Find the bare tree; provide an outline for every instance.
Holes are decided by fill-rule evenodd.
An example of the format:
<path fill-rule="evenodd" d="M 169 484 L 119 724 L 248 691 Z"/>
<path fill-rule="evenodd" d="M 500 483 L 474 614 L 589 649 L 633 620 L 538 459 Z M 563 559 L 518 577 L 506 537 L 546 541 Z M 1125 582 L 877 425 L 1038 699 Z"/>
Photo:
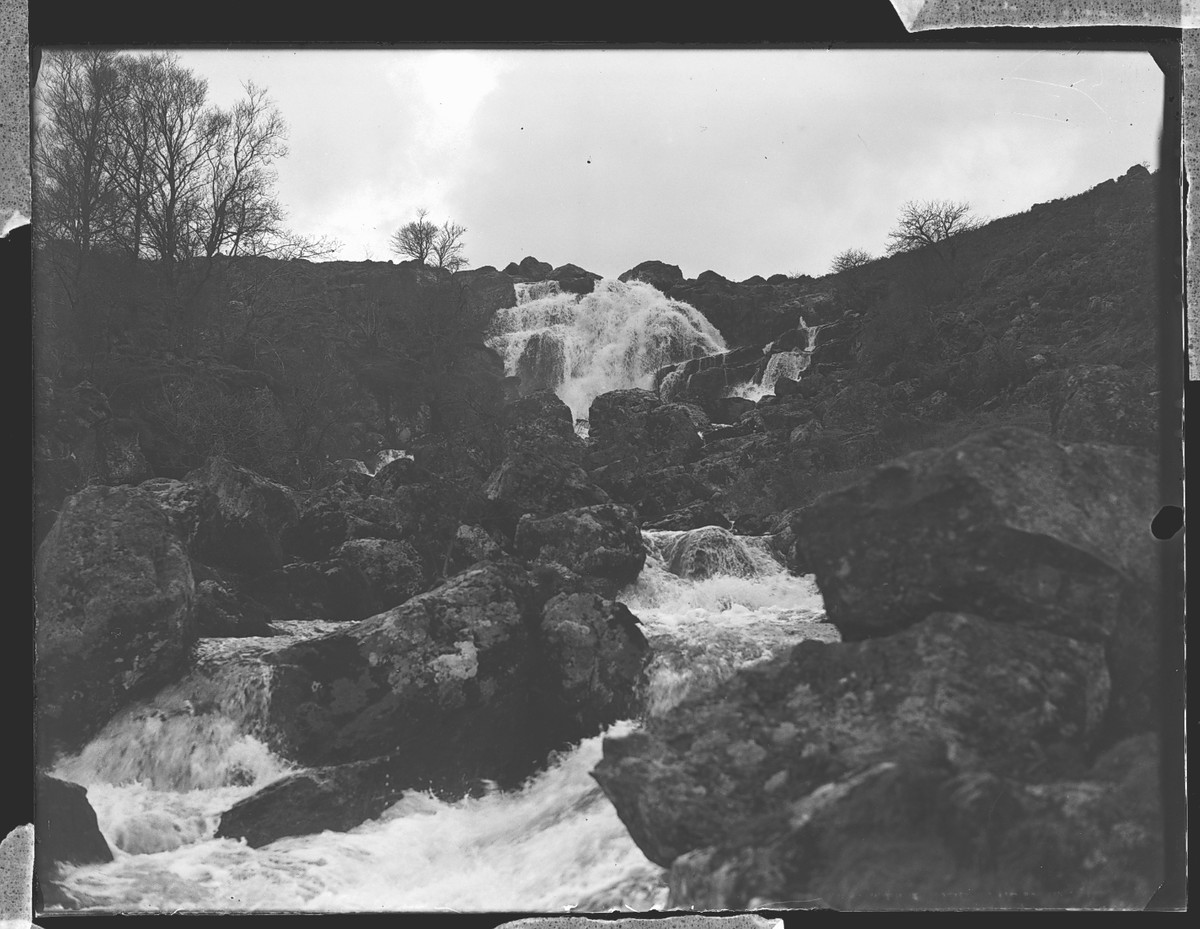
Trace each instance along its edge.
<path fill-rule="evenodd" d="M 431 256 L 437 267 L 447 269 L 453 272 L 469 264 L 469 260 L 461 254 L 466 244 L 461 240 L 466 231 L 464 226 L 446 221 L 438 231 L 433 244 Z"/>
<path fill-rule="evenodd" d="M 423 264 L 427 263 L 439 234 L 439 228 L 427 219 L 428 211 L 423 208 L 417 210 L 417 218 L 399 227 L 389 239 L 390 250 L 399 256 L 417 260 Z"/>
<path fill-rule="evenodd" d="M 889 242 L 886 250 L 889 255 L 917 250 L 929 246 L 946 261 L 953 258 L 953 247 L 947 244 L 956 236 L 981 225 L 982 221 L 972 216 L 970 203 L 962 201 L 934 200 L 930 201 L 907 201 L 902 208 L 895 228 L 888 234 Z"/>
<path fill-rule="evenodd" d="M 875 259 L 873 255 L 861 248 L 849 248 L 835 256 L 831 268 L 831 273 L 837 273 L 866 265 Z"/>
<path fill-rule="evenodd" d="M 113 52 L 87 50 L 58 52 L 46 57 L 46 66 L 38 90 L 38 118 L 33 158 L 38 231 L 44 238 L 70 241 L 79 256 L 85 255 L 110 228 L 118 204 L 113 176 L 116 140 L 113 129 L 118 102 L 118 75 Z"/>

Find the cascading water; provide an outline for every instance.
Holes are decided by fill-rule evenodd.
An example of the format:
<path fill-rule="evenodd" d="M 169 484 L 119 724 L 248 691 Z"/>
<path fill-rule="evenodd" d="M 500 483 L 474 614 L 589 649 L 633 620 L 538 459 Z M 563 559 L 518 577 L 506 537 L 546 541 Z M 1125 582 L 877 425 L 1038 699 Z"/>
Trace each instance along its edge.
<path fill-rule="evenodd" d="M 783 376 L 796 381 L 809 366 L 811 355 L 810 351 L 790 351 L 770 354 L 762 374 L 761 381 L 757 383 L 753 382 L 735 386 L 728 391 L 728 396 L 745 398 L 756 401 L 774 392 L 777 381 Z"/>
<path fill-rule="evenodd" d="M 666 906 L 665 872 L 644 857 L 589 773 L 601 758 L 601 735 L 584 740 L 519 789 L 449 802 L 411 791 L 377 818 L 348 831 L 284 838 L 258 849 L 214 835 L 222 811 L 295 768 L 274 755 L 259 738 L 270 674 L 260 658 L 269 650 L 336 628 L 334 623 L 289 623 L 278 638 L 202 639 L 187 678 L 118 716 L 78 755 L 59 759 L 50 773 L 84 785 L 115 858 L 107 864 L 67 866 L 61 885 L 85 908 L 105 910 L 544 911 L 650 910 Z M 639 579 L 618 596 L 638 616 L 655 653 L 649 669 L 647 713 L 656 714 L 803 639 L 837 637 L 823 619 L 821 598 L 811 578 L 790 575 L 773 554 L 768 538 L 743 537 L 708 526 L 686 532 L 644 532 L 648 558 Z M 639 723 L 626 720 L 608 728 L 610 734 L 628 731 Z"/>
<path fill-rule="evenodd" d="M 524 392 L 550 386 L 571 409 L 576 420 L 587 419 L 592 399 L 605 392 L 630 387 L 654 388 L 654 373 L 666 365 L 726 350 L 721 335 L 699 311 L 685 303 L 669 299 L 646 282 L 604 279 L 596 283 L 594 292 L 582 296 L 557 292 L 555 281 L 516 285 L 518 305 L 496 312 L 487 343 L 503 356 L 507 375 L 520 375 Z"/>

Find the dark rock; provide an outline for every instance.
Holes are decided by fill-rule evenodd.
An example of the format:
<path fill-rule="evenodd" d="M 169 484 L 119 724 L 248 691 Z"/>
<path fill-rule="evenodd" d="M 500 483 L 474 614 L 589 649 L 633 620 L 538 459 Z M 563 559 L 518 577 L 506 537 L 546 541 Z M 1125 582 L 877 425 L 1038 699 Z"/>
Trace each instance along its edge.
<path fill-rule="evenodd" d="M 508 450 L 529 449 L 551 450 L 576 462 L 582 457 L 583 442 L 574 431 L 574 420 L 570 409 L 550 388 L 531 393 L 505 406 L 505 441 Z"/>
<path fill-rule="evenodd" d="M 853 431 L 877 427 L 895 412 L 894 404 L 883 387 L 870 381 L 853 381 L 840 390 L 826 405 L 823 418 L 824 424 L 828 427 L 840 428 Z"/>
<path fill-rule="evenodd" d="M 546 262 L 542 262 L 531 256 L 526 256 L 517 266 L 520 275 L 530 280 L 543 280 L 552 272 L 553 266 Z"/>
<path fill-rule="evenodd" d="M 305 764 L 364 759 L 399 750 L 410 756 L 396 773 L 405 787 L 470 776 L 498 777 L 517 770 L 526 740 L 519 728 L 527 722 L 526 683 L 532 670 L 530 596 L 524 572 L 512 566 L 489 564 L 464 571 L 442 586 L 336 633 L 291 645 L 266 656 L 272 669 L 271 724 L 279 750 Z"/>
<path fill-rule="evenodd" d="M 1156 579 L 1155 556 L 1147 528 L 1155 510 L 1156 473 L 1151 458 L 1134 450 L 1107 446 L 1062 446 L 1043 435 L 1012 427 L 977 434 L 950 448 L 918 451 L 877 468 L 863 483 L 826 496 L 804 511 L 793 526 L 804 561 L 813 566 L 831 621 L 847 638 L 888 634 L 941 608 L 968 611 L 996 620 L 1096 641 L 1108 639 L 1139 602 L 1147 602 Z"/>
<path fill-rule="evenodd" d="M 774 393 L 780 400 L 800 395 L 800 381 L 786 376 L 781 375 L 776 380 L 774 384 Z"/>
<path fill-rule="evenodd" d="M 56 863 L 85 864 L 113 861 L 111 849 L 100 831 L 95 811 L 87 799 L 87 790 L 81 785 L 56 778 L 40 772 L 37 776 L 35 855 L 39 876 L 47 873 Z"/>
<path fill-rule="evenodd" d="M 650 530 L 689 530 L 709 526 L 718 526 L 728 529 L 731 524 L 727 517 L 708 502 L 697 502 L 689 505 L 658 518 L 644 522 L 643 528 Z"/>
<path fill-rule="evenodd" d="M 1100 366 L 1082 366 L 1067 372 L 1061 391 L 1050 403 L 1052 431 L 1063 442 L 1102 442 L 1143 447 L 1157 453 L 1160 446 L 1157 379 L 1154 370 L 1131 370 L 1112 365 Z"/>
<path fill-rule="evenodd" d="M 44 751 L 58 740 L 74 746 L 96 731 L 124 702 L 168 681 L 182 666 L 195 635 L 193 575 L 185 549 L 152 498 L 132 487 L 91 487 L 69 498 L 36 555 L 36 626 L 38 723 Z"/>
<path fill-rule="evenodd" d="M 605 740 L 604 757 L 593 773 L 645 855 L 666 867 L 683 853 L 711 846 L 753 843 L 760 829 L 773 824 L 824 785 L 881 763 L 920 762 L 951 770 L 983 770 L 1008 778 L 1053 773 L 1052 749 L 1060 743 L 1082 748 L 1095 736 L 1104 710 L 1108 683 L 1100 646 L 957 614 L 938 614 L 894 636 L 854 643 L 803 642 L 781 657 L 743 670 L 717 689 L 682 703 L 667 715 L 652 717 L 641 732 Z"/>
<path fill-rule="evenodd" d="M 399 488 L 417 484 L 427 483 L 431 478 L 429 471 L 419 466 L 413 458 L 401 457 L 392 460 L 378 469 L 369 482 L 363 487 L 361 480 L 355 480 L 352 485 L 354 490 L 360 493 L 367 492 L 386 497 Z"/>
<path fill-rule="evenodd" d="M 542 611 L 540 637 L 543 659 L 541 685 L 546 697 L 538 703 L 547 708 L 552 721 L 550 730 L 569 738 L 578 733 L 590 733 L 615 720 L 637 716 L 645 683 L 644 671 L 651 652 L 637 619 L 623 604 L 610 601 L 590 593 L 562 593 L 549 600 Z"/>
<path fill-rule="evenodd" d="M 755 402 L 743 397 L 727 397 L 714 400 L 705 409 L 713 422 L 729 424 L 736 423 L 742 415 L 755 408 Z"/>
<path fill-rule="evenodd" d="M 566 364 L 565 350 L 561 335 L 554 332 L 545 331 L 534 333 L 528 338 L 516 364 L 516 374 L 519 378 L 519 394 L 524 395 L 537 391 L 552 390 L 562 382 Z"/>
<path fill-rule="evenodd" d="M 617 277 L 621 282 L 636 281 L 642 281 L 650 284 L 665 295 L 675 283 L 683 282 L 683 275 L 679 267 L 655 260 L 648 260 L 640 263 Z"/>
<path fill-rule="evenodd" d="M 545 278 L 557 281 L 562 291 L 582 295 L 591 293 L 594 289 L 601 276 L 572 264 L 566 264 L 553 269 Z"/>
<path fill-rule="evenodd" d="M 589 471 L 624 461 L 624 466 L 607 471 L 608 480 L 620 480 L 631 472 L 687 463 L 696 460 L 703 443 L 695 424 L 693 408 L 677 403 L 663 403 L 651 390 L 631 389 L 605 393 L 593 401 L 589 415 L 589 445 L 585 458 Z M 604 487 L 606 482 L 593 474 Z"/>
<path fill-rule="evenodd" d="M 250 573 L 270 571 L 283 565 L 282 535 L 298 520 L 298 510 L 291 490 L 217 456 L 202 468 L 188 474 L 186 481 L 201 490 L 200 517 L 192 547 L 193 554 L 206 563 L 223 565 Z"/>
<path fill-rule="evenodd" d="M 276 781 L 240 801 L 222 814 L 215 834 L 217 838 L 244 839 L 251 848 L 260 848 L 286 836 L 308 835 L 326 831 L 345 832 L 378 815 L 402 797 L 402 791 L 391 784 L 392 759 L 383 758 L 308 769 Z"/>
<path fill-rule="evenodd" d="M 883 762 L 829 784 L 792 806 L 769 838 L 757 843 L 698 849 L 677 859 L 671 869 L 669 905 L 680 908 L 743 909 L 764 905 L 757 901 L 806 899 L 840 910 L 1067 908 L 1145 910 L 1163 878 L 1161 814 L 1157 789 L 1157 746 L 1151 736 L 1118 744 L 1081 778 L 1032 784 L 979 772 L 950 775 L 934 764 Z"/>
<path fill-rule="evenodd" d="M 304 560 L 323 560 L 346 541 L 363 538 L 400 539 L 412 531 L 414 519 L 391 496 L 390 482 L 408 469 L 404 465 L 393 467 L 400 461 L 413 465 L 408 459 L 397 459 L 384 466 L 377 481 L 364 474 L 348 475 L 311 495 L 300 507 L 297 523 L 286 530 L 283 537 L 285 551 Z"/>
<path fill-rule="evenodd" d="M 515 289 L 510 276 L 491 267 L 462 270 L 453 273 L 453 279 L 466 296 L 467 307 L 473 311 L 486 313 L 516 305 Z"/>
<path fill-rule="evenodd" d="M 168 478 L 153 478 L 139 484 L 137 489 L 149 496 L 166 515 L 173 530 L 184 545 L 190 551 L 202 518 L 202 505 L 206 496 L 202 490 L 192 483 Z"/>
<path fill-rule="evenodd" d="M 223 637 L 268 636 L 275 635 L 276 631 L 271 627 L 266 611 L 254 604 L 241 599 L 217 579 L 196 580 L 195 587 L 195 623 L 198 637 Z"/>
<path fill-rule="evenodd" d="M 484 495 L 491 505 L 490 520 L 510 538 L 515 533 L 517 522 L 526 513 L 538 518 L 571 509 L 611 502 L 609 496 L 579 465 L 532 448 L 510 452 L 484 485 Z"/>
<path fill-rule="evenodd" d="M 646 552 L 632 509 L 627 506 L 609 504 L 576 509 L 539 519 L 526 516 L 518 523 L 515 541 L 516 550 L 524 557 L 537 562 L 555 562 L 583 576 L 603 582 L 605 588 L 613 591 L 636 580 L 644 564 Z"/>
<path fill-rule="evenodd" d="M 749 577 L 757 573 L 758 562 L 749 552 L 745 543 L 726 528 L 712 525 L 690 530 L 666 543 L 663 548 L 662 555 L 668 571 L 683 578 L 700 579 L 718 575 Z"/>

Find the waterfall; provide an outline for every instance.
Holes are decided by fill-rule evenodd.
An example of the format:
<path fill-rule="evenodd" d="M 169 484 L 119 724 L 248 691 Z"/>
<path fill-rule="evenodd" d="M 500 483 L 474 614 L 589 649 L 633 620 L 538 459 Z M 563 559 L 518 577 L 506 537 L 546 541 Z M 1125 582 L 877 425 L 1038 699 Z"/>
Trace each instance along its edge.
<path fill-rule="evenodd" d="M 568 404 L 577 420 L 587 419 L 592 399 L 611 390 L 634 387 L 653 388 L 655 373 L 667 365 L 726 350 L 721 335 L 695 307 L 666 297 L 646 282 L 598 281 L 593 292 L 582 296 L 557 292 L 556 282 L 517 284 L 518 305 L 496 312 L 487 343 L 503 357 L 507 374 L 521 376 L 523 393 L 550 386 Z"/>
<path fill-rule="evenodd" d="M 258 849 L 215 834 L 222 812 L 271 781 L 296 769 L 273 755 L 259 737 L 270 695 L 270 676 L 263 659 L 271 649 L 337 628 L 339 624 L 290 622 L 277 638 L 201 639 L 188 677 L 116 717 L 79 755 L 59 760 L 50 773 L 84 785 L 115 859 L 105 864 L 65 865 L 60 885 L 85 909 L 109 911 L 485 911 L 649 910 L 666 906 L 666 872 L 645 858 L 590 773 L 601 757 L 603 733 L 564 750 L 520 788 L 450 801 L 412 790 L 377 817 L 347 831 L 285 837 Z M 637 615 L 655 654 L 648 667 L 647 714 L 658 714 L 723 682 L 740 667 L 760 662 L 804 639 L 834 639 L 812 577 L 791 576 L 775 555 L 769 537 L 746 537 L 713 526 L 682 532 L 643 532 L 649 556 L 639 578 L 617 596 Z M 628 733 L 640 722 L 626 719 L 608 728 L 608 734 Z"/>
<path fill-rule="evenodd" d="M 811 359 L 811 351 L 789 351 L 775 353 L 770 355 L 762 372 L 761 379 L 757 384 L 753 381 L 732 387 L 726 396 L 744 398 L 757 401 L 763 397 L 774 393 L 775 384 L 781 376 L 797 381 L 808 367 Z"/>

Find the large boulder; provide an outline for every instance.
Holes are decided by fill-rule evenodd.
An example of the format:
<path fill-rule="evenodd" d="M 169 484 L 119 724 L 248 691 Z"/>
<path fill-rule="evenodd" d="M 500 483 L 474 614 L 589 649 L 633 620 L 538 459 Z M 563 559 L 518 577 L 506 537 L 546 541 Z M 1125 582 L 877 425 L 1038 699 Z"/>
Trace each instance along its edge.
<path fill-rule="evenodd" d="M 1105 754 L 1084 774 L 1068 779 L 1031 783 L 981 772 L 952 773 L 933 763 L 882 762 L 823 786 L 781 814 L 771 834 L 756 842 L 698 849 L 676 859 L 669 874 L 670 906 L 709 910 L 758 908 L 773 901 L 805 899 L 841 910 L 1066 908 L 1145 910 L 1163 878 L 1163 835 L 1157 772 L 1158 749 L 1153 735 L 1124 741 Z"/>
<path fill-rule="evenodd" d="M 194 555 L 206 563 L 223 565 L 251 574 L 279 568 L 283 562 L 282 535 L 298 520 L 298 511 L 292 492 L 287 488 L 220 457 L 209 459 L 205 466 L 187 475 L 187 481 L 201 491 L 199 524 L 192 545 Z"/>
<path fill-rule="evenodd" d="M 278 752 L 309 766 L 390 756 L 384 767 L 393 789 L 430 789 L 461 794 L 482 778 L 513 786 L 534 770 L 552 748 L 595 733 L 599 727 L 635 713 L 648 649 L 636 621 L 623 606 L 578 592 L 578 577 L 536 577 L 510 561 L 470 567 L 440 587 L 338 632 L 270 651 L 264 659 L 270 668 L 270 698 L 263 733 Z"/>
<path fill-rule="evenodd" d="M 368 474 L 349 474 L 314 493 L 300 506 L 296 523 L 285 532 L 283 539 L 285 551 L 302 559 L 313 561 L 328 557 L 337 547 L 350 540 L 367 538 L 386 539 L 401 539 L 412 531 L 414 519 L 386 489 L 387 474 L 376 483 Z M 392 462 L 388 474 L 405 469 Z M 411 467 L 410 459 L 400 459 Z"/>
<path fill-rule="evenodd" d="M 831 621 L 848 638 L 888 634 L 937 610 L 962 610 L 1000 621 L 1098 642 L 1110 637 L 1127 610 L 1156 583 L 1156 557 L 1148 526 L 1156 510 L 1156 472 L 1151 458 L 1133 449 L 1086 445 L 1064 446 L 1042 434 L 1019 428 L 1002 428 L 975 435 L 950 448 L 918 451 L 879 467 L 862 482 L 826 496 L 800 513 L 793 526 L 802 560 L 813 568 Z"/>
<path fill-rule="evenodd" d="M 561 291 L 583 295 L 591 293 L 594 289 L 596 282 L 602 280 L 601 276 L 573 264 L 566 264 L 553 269 L 545 279 L 558 281 Z"/>
<path fill-rule="evenodd" d="M 38 772 L 36 783 L 36 823 L 34 831 L 34 854 L 35 872 L 41 890 L 43 906 L 57 904 L 70 906 L 73 901 L 61 891 L 56 882 L 63 864 L 79 865 L 113 861 L 113 854 L 99 827 L 95 811 L 87 799 L 87 790 L 82 786 Z"/>
<path fill-rule="evenodd" d="M 595 481 L 621 502 L 634 502 L 629 489 L 647 473 L 695 461 L 704 446 L 696 420 L 702 413 L 689 405 L 678 403 L 664 403 L 651 391 L 639 389 L 611 391 L 593 400 L 589 415 L 589 441 L 584 463 Z"/>
<path fill-rule="evenodd" d="M 522 517 L 516 528 L 515 546 L 518 553 L 533 562 L 556 563 L 597 583 L 598 590 L 613 593 L 636 579 L 645 562 L 646 550 L 632 510 L 629 506 L 606 504 L 575 509 L 539 519 L 529 516 Z"/>
<path fill-rule="evenodd" d="M 646 663 L 650 656 L 650 648 L 635 617 L 623 604 L 607 600 L 590 593 L 561 593 L 548 600 L 542 612 L 540 636 L 544 658 L 541 677 L 549 696 L 542 705 L 548 708 L 553 719 L 552 730 L 570 737 L 570 733 L 593 732 L 611 721 L 636 716 L 640 708 Z"/>
<path fill-rule="evenodd" d="M 35 565 L 37 681 L 39 727 L 44 751 L 59 740 L 70 746 L 89 736 L 126 701 L 165 683 L 182 667 L 196 633 L 194 613 L 194 580 L 188 556 L 166 517 L 151 497 L 131 487 L 91 487 L 67 499 L 57 520 L 38 551 Z"/>
<path fill-rule="evenodd" d="M 646 856 L 665 867 L 691 850 L 753 839 L 757 830 L 824 785 L 875 764 L 919 759 L 961 770 L 985 770 L 1005 777 L 1022 777 L 1054 766 L 1056 757 L 1076 758 L 1090 746 L 1104 715 L 1108 686 L 1102 647 L 1047 633 L 1007 626 L 964 614 L 936 614 L 899 634 L 855 643 L 804 642 L 777 659 L 740 671 L 724 685 L 649 720 L 644 730 L 605 741 L 603 759 L 593 773 Z"/>
<path fill-rule="evenodd" d="M 635 281 L 642 281 L 650 284 L 664 294 L 668 293 L 672 286 L 683 281 L 683 275 L 680 267 L 655 260 L 649 260 L 640 263 L 632 268 L 619 275 L 618 279 L 622 282 Z"/>
<path fill-rule="evenodd" d="M 366 759 L 402 749 L 404 753 L 406 786 L 440 783 L 447 777 L 491 776 L 498 780 L 517 771 L 530 738 L 520 730 L 527 721 L 526 682 L 532 669 L 530 595 L 524 573 L 511 565 L 483 565 L 463 572 L 444 585 L 378 615 L 321 638 L 295 643 L 266 657 L 272 672 L 271 727 L 278 749 L 306 765 Z"/>
<path fill-rule="evenodd" d="M 392 787 L 390 772 L 392 758 L 383 758 L 307 769 L 281 778 L 235 804 L 221 815 L 215 837 L 242 839 L 252 848 L 260 848 L 286 836 L 306 835 L 327 831 L 346 832 L 365 821 L 376 817 L 402 796 L 402 791 Z"/>
<path fill-rule="evenodd" d="M 574 508 L 609 503 L 609 495 L 589 478 L 588 474 L 576 463 L 532 448 L 509 453 L 484 485 L 484 495 L 491 505 L 491 519 L 509 538 L 514 534 L 518 520 L 525 514 L 542 517 Z"/>
<path fill-rule="evenodd" d="M 531 393 L 506 405 L 504 411 L 505 451 L 528 450 L 550 452 L 576 463 L 581 462 L 584 446 L 583 441 L 575 432 L 571 410 L 552 389 L 543 389 Z"/>

